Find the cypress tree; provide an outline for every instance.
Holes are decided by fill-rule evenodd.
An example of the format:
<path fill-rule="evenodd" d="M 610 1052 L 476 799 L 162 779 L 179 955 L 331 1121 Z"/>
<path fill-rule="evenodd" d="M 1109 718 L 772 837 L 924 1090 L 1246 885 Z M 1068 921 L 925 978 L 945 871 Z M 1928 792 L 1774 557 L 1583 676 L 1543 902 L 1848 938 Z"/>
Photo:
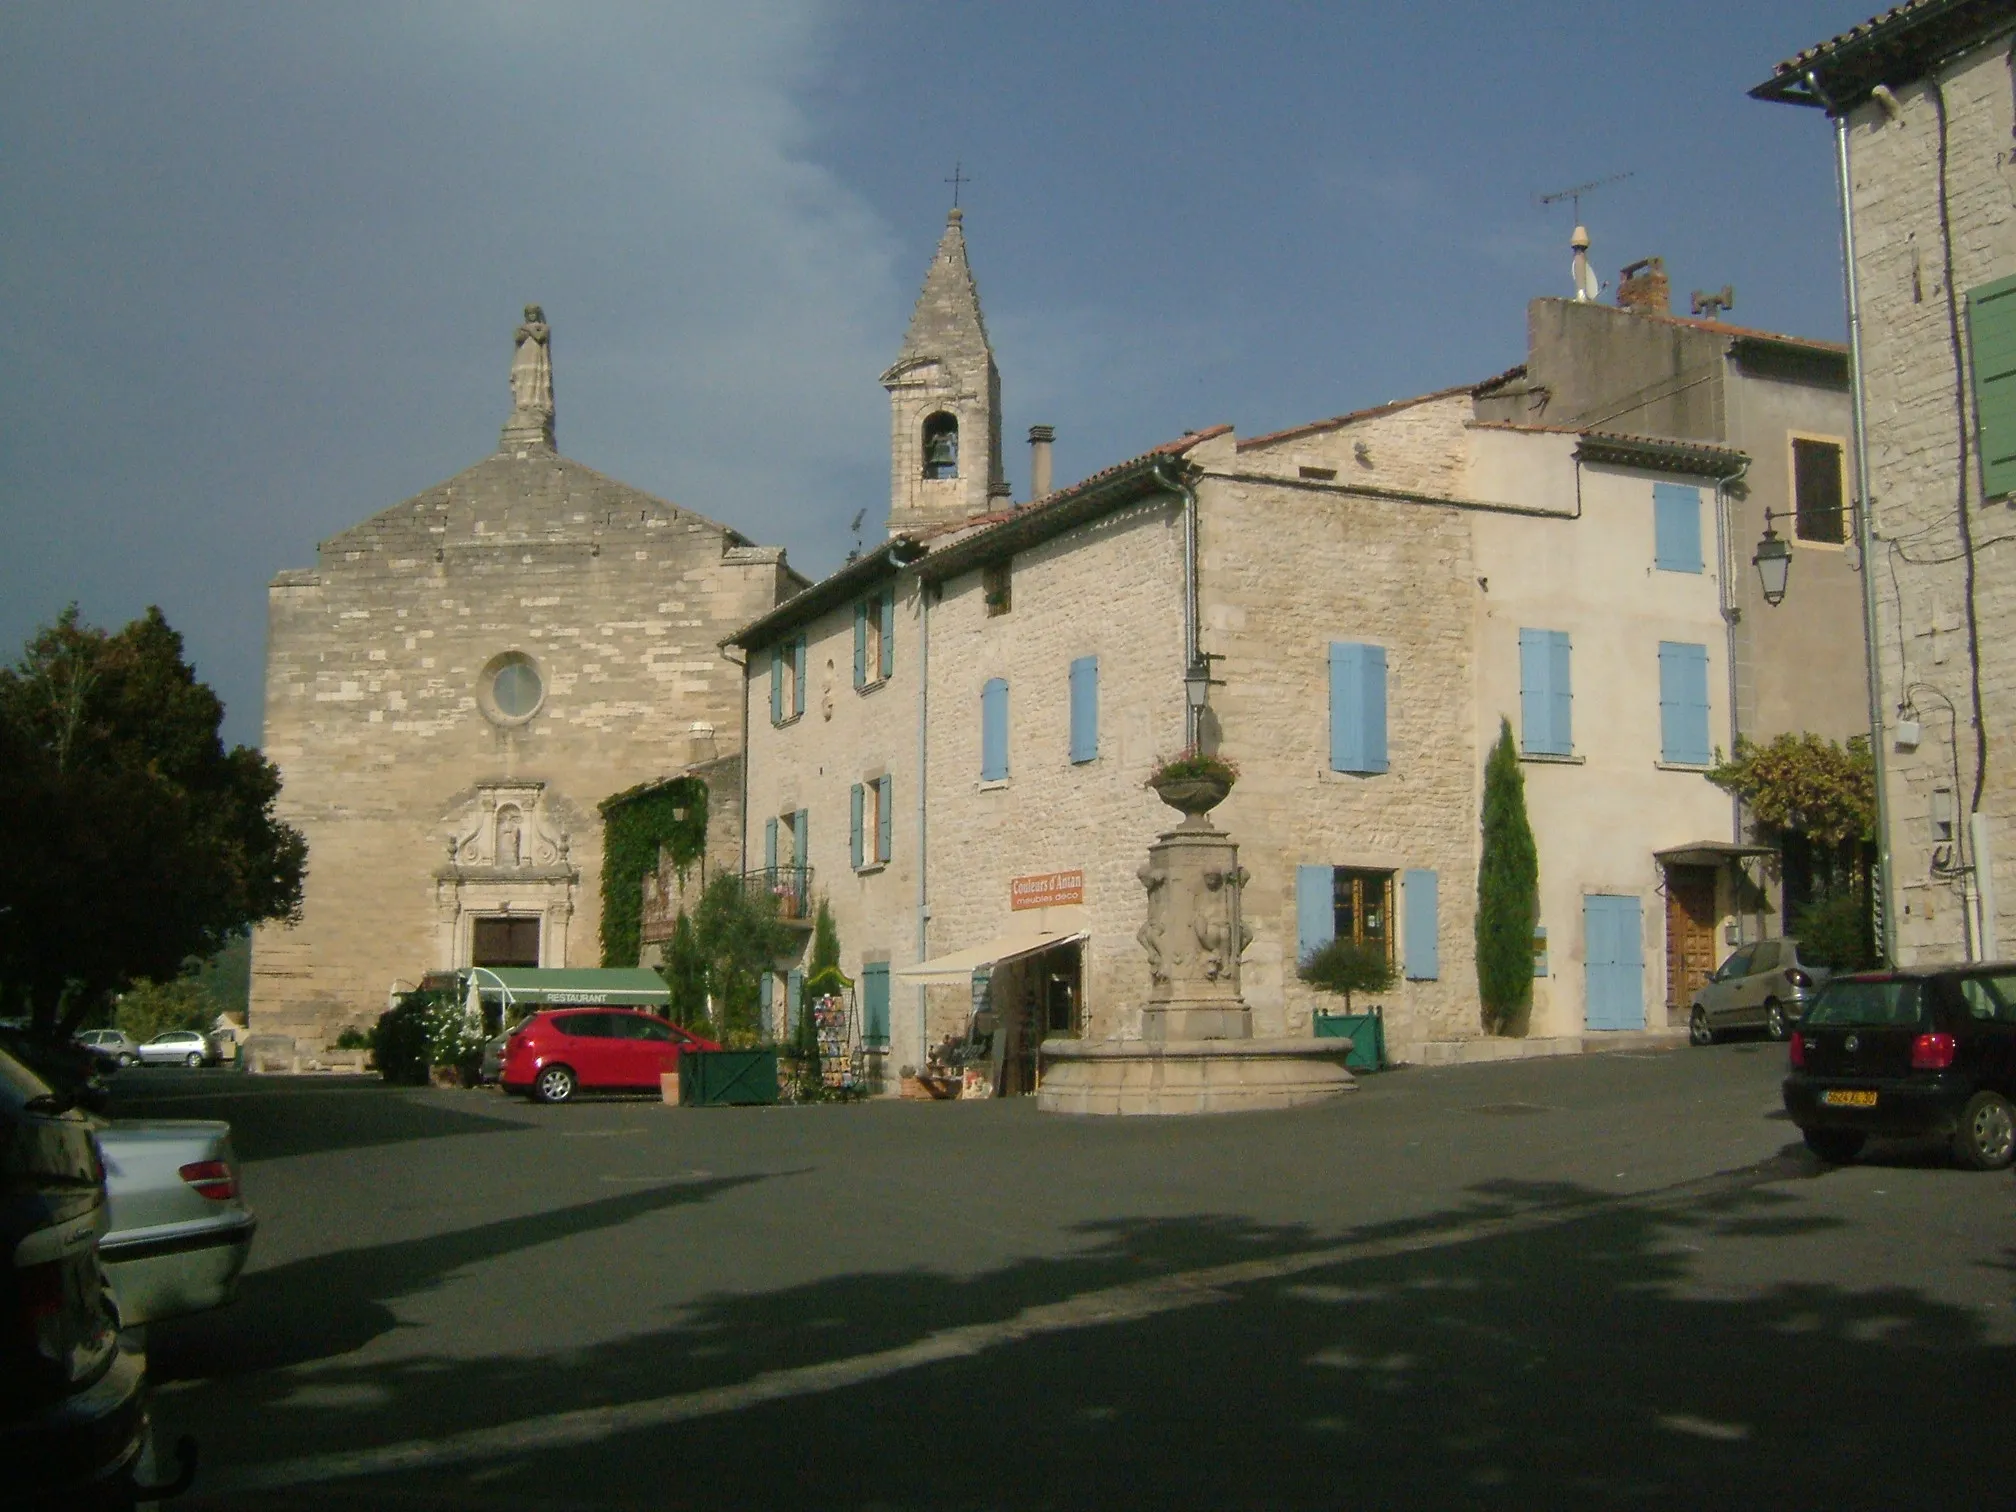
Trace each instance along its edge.
<path fill-rule="evenodd" d="M 1501 734 L 1489 757 L 1485 772 L 1475 935 L 1478 984 L 1484 1027 L 1495 1034 L 1509 1031 L 1531 1006 L 1533 977 L 1532 941 L 1539 914 L 1537 849 L 1526 812 L 1523 777 L 1509 721 L 1501 719 Z"/>

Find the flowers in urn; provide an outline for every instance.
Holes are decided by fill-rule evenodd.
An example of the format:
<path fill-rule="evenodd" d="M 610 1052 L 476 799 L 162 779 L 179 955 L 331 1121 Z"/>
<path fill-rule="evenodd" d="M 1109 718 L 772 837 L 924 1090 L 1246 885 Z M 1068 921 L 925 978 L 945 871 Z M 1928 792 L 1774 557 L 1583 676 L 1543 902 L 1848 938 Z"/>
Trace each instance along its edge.
<path fill-rule="evenodd" d="M 1164 803 L 1188 815 L 1203 815 L 1222 802 L 1240 775 L 1236 765 L 1223 757 L 1203 752 L 1192 746 L 1167 759 L 1160 760 L 1146 783 Z"/>

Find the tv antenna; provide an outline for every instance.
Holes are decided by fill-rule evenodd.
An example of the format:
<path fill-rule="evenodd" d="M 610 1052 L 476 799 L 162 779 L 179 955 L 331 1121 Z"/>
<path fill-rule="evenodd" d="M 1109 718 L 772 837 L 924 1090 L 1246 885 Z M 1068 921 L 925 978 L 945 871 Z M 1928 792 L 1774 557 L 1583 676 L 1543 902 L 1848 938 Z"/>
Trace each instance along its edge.
<path fill-rule="evenodd" d="M 1600 188 L 1635 176 L 1635 169 L 1608 176 L 1550 193 L 1538 195 L 1538 203 L 1544 207 L 1566 200 L 1570 202 L 1577 224 L 1581 221 L 1579 206 L 1580 197 Z"/>
<path fill-rule="evenodd" d="M 853 560 L 859 557 L 861 548 L 861 531 L 868 511 L 865 506 L 855 514 L 850 526 L 850 530 L 854 538 L 853 548 L 848 559 Z"/>

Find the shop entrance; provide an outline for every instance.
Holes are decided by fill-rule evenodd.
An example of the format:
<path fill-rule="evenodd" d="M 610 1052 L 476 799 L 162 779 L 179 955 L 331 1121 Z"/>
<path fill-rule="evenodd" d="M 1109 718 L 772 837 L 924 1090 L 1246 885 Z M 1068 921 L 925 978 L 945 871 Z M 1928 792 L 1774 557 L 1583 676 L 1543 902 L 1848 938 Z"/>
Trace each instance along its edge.
<path fill-rule="evenodd" d="M 994 1084 L 998 1095 L 1022 1095 L 1036 1090 L 1038 1048 L 1045 1038 L 1076 1038 L 1082 1031 L 1082 945 L 1076 941 L 996 964 L 989 981 L 989 1005 L 994 1023 Z"/>

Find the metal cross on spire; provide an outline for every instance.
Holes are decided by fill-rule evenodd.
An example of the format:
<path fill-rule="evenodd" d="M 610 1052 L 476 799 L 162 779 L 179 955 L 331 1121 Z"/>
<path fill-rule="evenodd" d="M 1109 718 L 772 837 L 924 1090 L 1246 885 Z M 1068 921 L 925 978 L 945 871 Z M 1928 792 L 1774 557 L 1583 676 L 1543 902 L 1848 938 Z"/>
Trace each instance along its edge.
<path fill-rule="evenodd" d="M 963 160 L 955 160 L 955 167 L 954 174 L 943 181 L 953 186 L 953 207 L 958 209 L 960 196 L 960 189 L 962 185 L 973 181 L 971 177 L 962 175 Z"/>

